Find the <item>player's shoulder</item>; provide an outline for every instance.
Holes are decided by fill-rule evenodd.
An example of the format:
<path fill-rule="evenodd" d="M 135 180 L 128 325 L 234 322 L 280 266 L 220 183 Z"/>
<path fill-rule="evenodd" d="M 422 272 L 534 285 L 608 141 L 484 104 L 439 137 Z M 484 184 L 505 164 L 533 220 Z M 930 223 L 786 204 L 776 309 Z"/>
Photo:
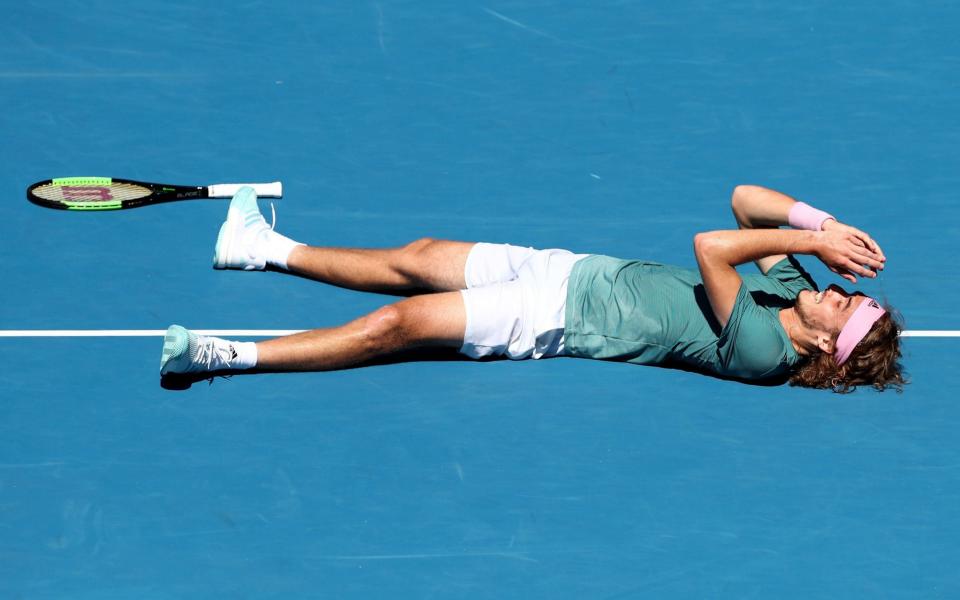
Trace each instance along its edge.
<path fill-rule="evenodd" d="M 746 286 L 741 291 L 731 318 L 722 330 L 718 342 L 718 350 L 723 364 L 732 374 L 742 377 L 765 377 L 776 373 L 795 361 L 795 351 L 778 317 L 780 307 L 784 308 L 790 303 L 789 299 L 764 292 L 747 290 Z M 762 301 L 757 301 L 758 295 Z"/>

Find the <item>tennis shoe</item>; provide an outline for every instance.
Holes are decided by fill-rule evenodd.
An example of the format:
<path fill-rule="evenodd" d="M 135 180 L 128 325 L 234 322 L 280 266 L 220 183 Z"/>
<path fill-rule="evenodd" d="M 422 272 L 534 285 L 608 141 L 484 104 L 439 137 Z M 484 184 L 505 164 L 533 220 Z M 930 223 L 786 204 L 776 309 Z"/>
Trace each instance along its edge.
<path fill-rule="evenodd" d="M 179 325 L 171 325 L 165 335 L 160 365 L 161 376 L 174 374 L 201 373 L 237 369 L 238 352 L 231 342 L 217 337 L 199 335 Z"/>
<path fill-rule="evenodd" d="M 264 270 L 268 260 L 263 249 L 267 242 L 267 237 L 273 229 L 266 221 L 258 208 L 256 192 L 250 187 L 242 187 L 234 196 L 230 203 L 226 220 L 221 226 L 216 243 L 213 261 L 213 269 Z"/>

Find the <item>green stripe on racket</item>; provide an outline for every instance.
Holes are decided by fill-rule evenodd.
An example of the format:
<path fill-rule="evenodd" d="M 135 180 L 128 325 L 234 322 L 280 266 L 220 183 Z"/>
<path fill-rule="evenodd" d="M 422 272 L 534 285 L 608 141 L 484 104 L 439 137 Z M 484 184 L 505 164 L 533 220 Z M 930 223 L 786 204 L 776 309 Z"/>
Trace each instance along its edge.
<path fill-rule="evenodd" d="M 243 184 L 214 184 L 206 186 L 187 186 L 144 182 L 106 177 L 71 177 L 46 180 L 32 184 L 27 190 L 27 199 L 38 205 L 56 209 L 89 211 L 126 209 L 180 200 L 216 198 L 230 198 L 243 186 L 253 187 L 259 197 L 282 197 L 282 182 Z"/>

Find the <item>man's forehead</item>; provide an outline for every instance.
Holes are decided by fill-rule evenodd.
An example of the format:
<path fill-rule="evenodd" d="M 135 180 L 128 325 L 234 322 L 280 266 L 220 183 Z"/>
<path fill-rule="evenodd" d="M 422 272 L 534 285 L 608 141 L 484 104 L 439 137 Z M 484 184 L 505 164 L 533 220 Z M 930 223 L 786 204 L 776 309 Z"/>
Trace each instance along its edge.
<path fill-rule="evenodd" d="M 859 292 L 857 292 L 850 296 L 850 302 L 848 306 L 842 309 L 842 315 L 844 323 L 844 326 L 849 319 L 864 301 L 873 301 L 865 295 Z"/>

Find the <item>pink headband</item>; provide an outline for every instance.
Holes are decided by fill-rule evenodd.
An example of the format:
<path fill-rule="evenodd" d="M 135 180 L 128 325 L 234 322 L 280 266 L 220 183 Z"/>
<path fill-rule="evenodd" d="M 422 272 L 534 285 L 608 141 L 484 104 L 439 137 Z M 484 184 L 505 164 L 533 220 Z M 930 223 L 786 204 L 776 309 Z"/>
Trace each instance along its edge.
<path fill-rule="evenodd" d="M 856 345 L 863 339 L 877 320 L 887 312 L 873 298 L 867 297 L 854 312 L 842 329 L 837 340 L 835 350 L 835 359 L 838 366 L 846 362 Z"/>

